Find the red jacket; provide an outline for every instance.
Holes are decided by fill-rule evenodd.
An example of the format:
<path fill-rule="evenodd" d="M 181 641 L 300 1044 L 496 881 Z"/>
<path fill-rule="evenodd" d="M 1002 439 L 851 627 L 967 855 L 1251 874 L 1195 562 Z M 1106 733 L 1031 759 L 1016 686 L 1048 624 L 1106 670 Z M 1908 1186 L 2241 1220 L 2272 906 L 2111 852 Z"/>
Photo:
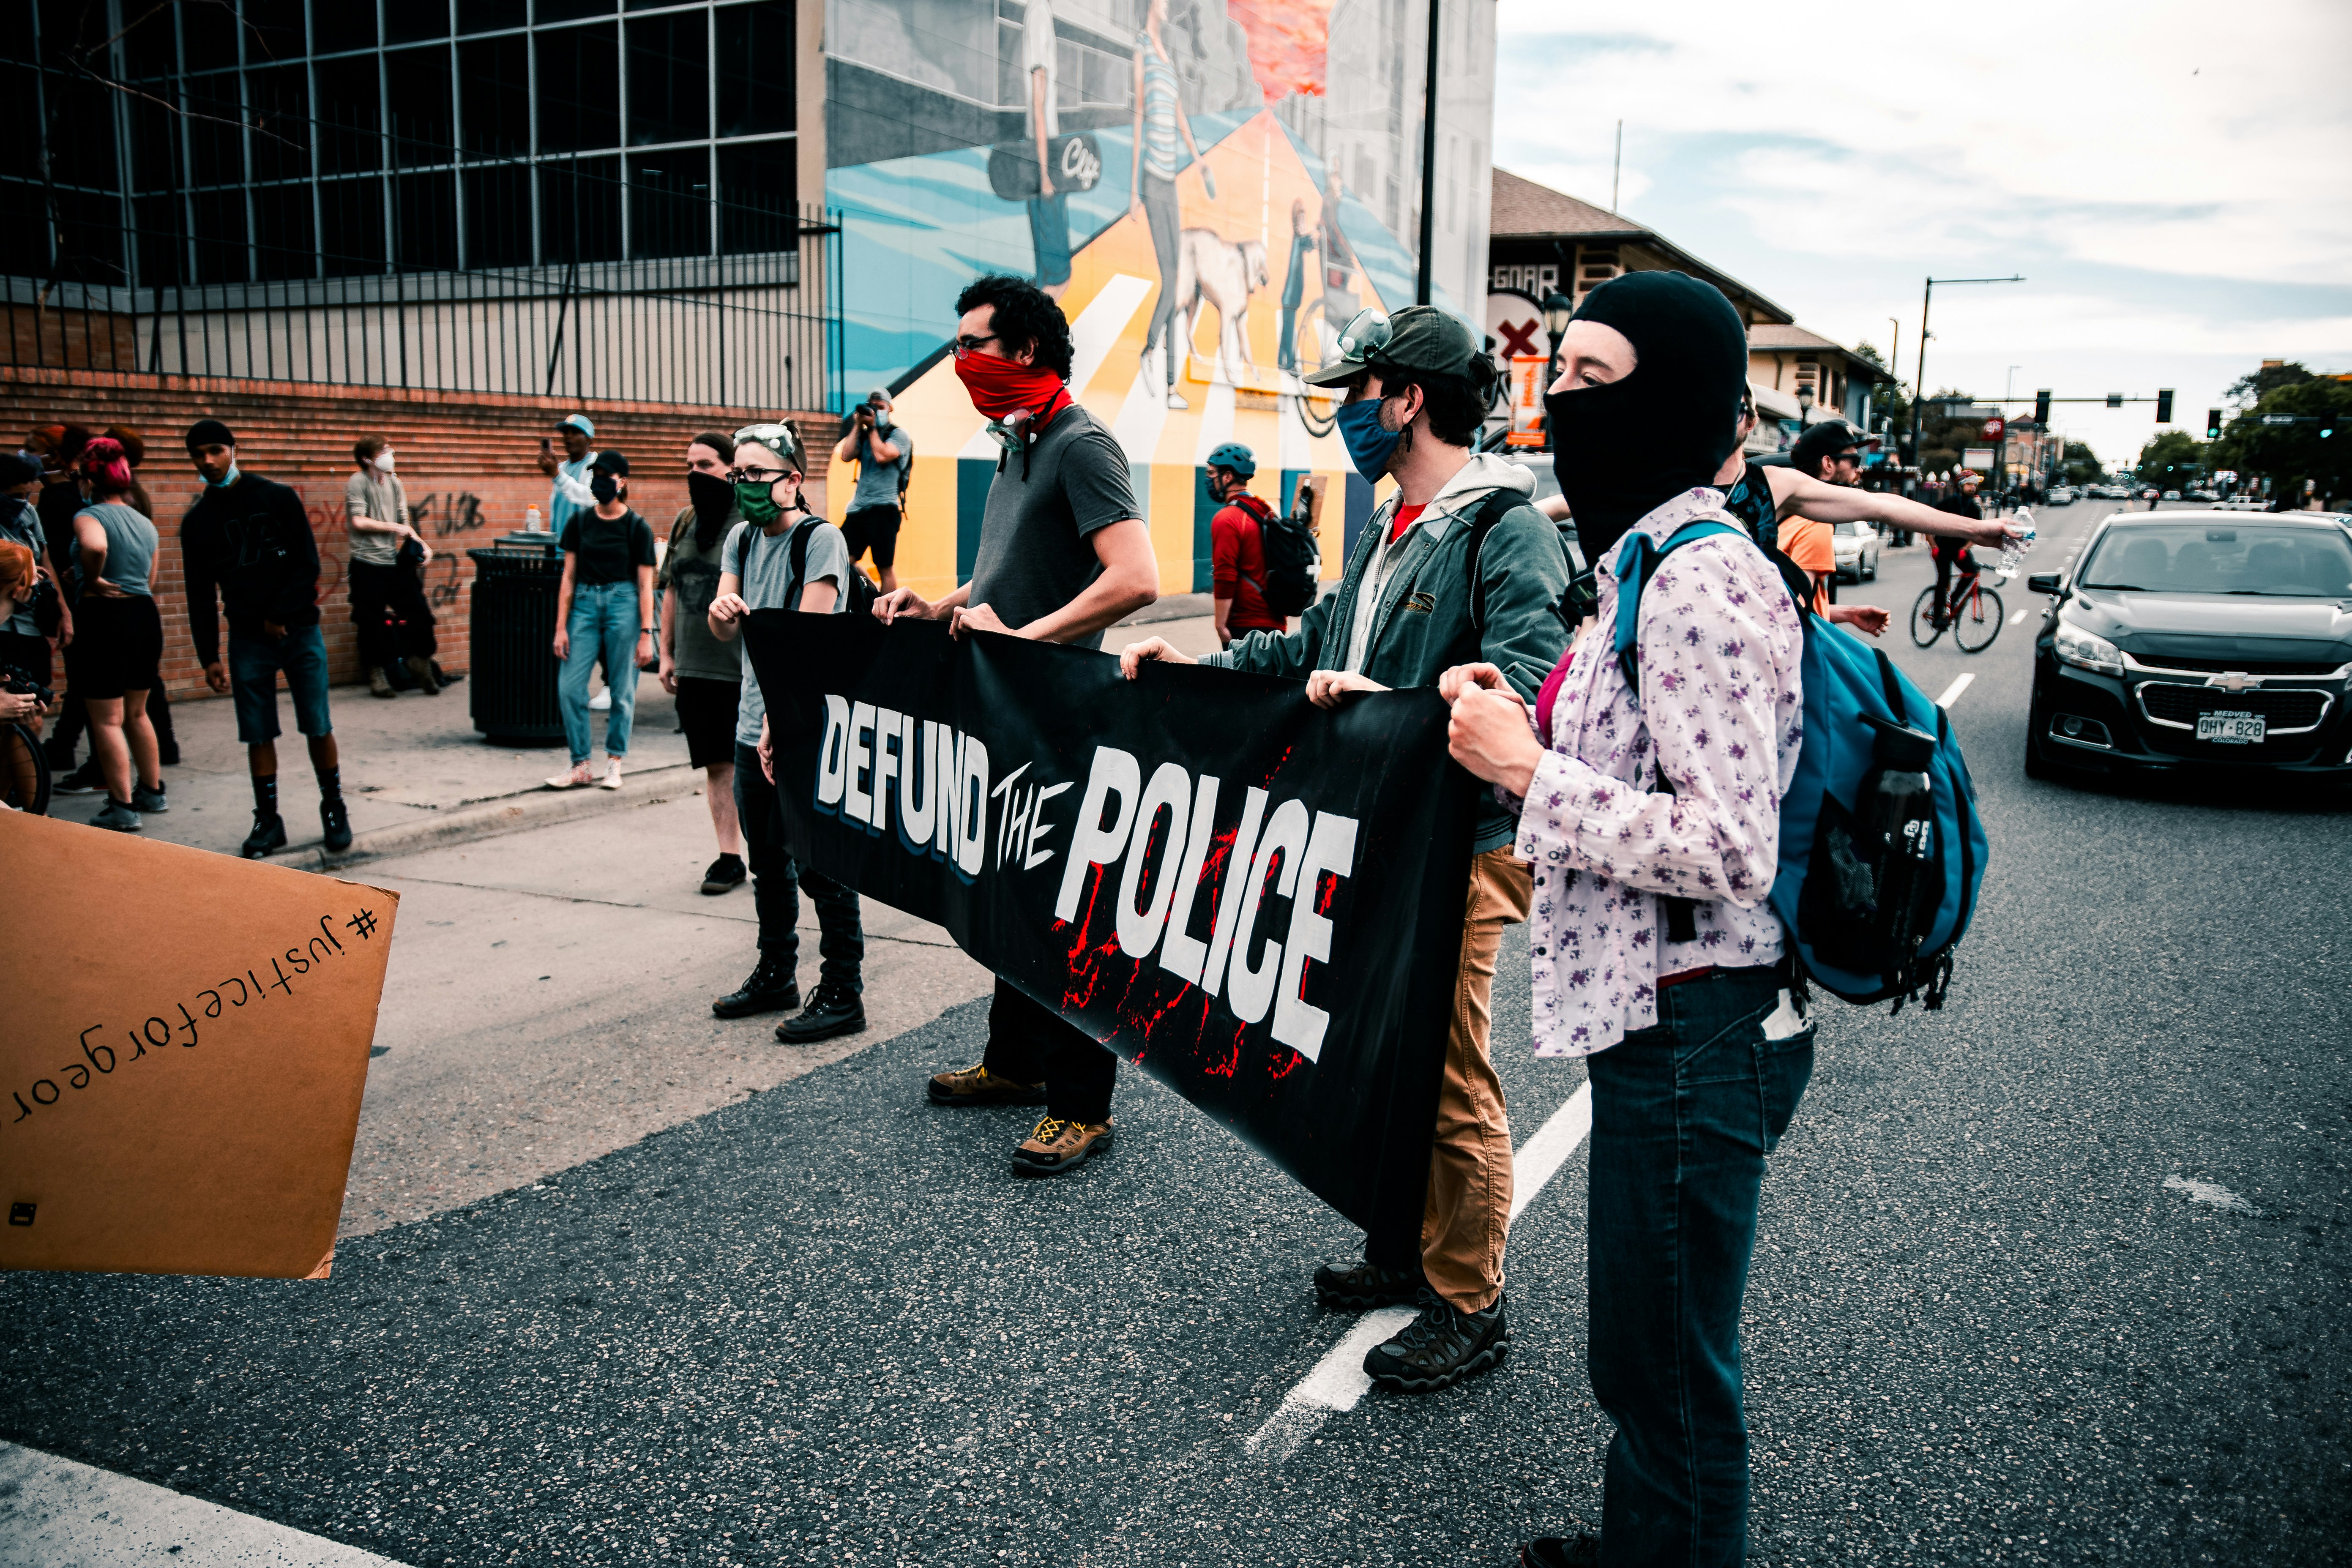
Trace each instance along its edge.
<path fill-rule="evenodd" d="M 1262 592 L 1265 573 L 1261 521 L 1270 514 L 1257 497 L 1244 494 L 1220 509 L 1212 519 L 1213 597 L 1234 601 L 1227 618 L 1227 628 L 1236 633 L 1261 629 L 1280 632 L 1286 628 L 1283 620 L 1268 612 Z"/>

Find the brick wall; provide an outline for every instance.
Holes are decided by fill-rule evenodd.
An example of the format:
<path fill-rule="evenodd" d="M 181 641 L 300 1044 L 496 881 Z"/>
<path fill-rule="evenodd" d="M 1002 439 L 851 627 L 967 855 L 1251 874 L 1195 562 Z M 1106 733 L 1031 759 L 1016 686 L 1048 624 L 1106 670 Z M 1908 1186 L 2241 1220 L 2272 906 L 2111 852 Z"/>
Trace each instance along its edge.
<path fill-rule="evenodd" d="M 165 626 L 164 679 L 172 697 L 206 695 L 187 630 L 187 603 L 177 542 L 178 524 L 202 487 L 181 446 L 184 433 L 198 417 L 219 417 L 238 435 L 240 467 L 294 487 L 309 506 L 321 562 L 319 603 L 334 679 L 362 680 L 345 583 L 349 550 L 341 510 L 343 483 L 354 469 L 350 448 L 362 435 L 379 434 L 391 441 L 417 525 L 436 553 L 425 571 L 445 669 L 466 669 L 471 563 L 464 552 L 524 526 L 526 507 L 547 508 L 551 486 L 536 463 L 539 441 L 562 416 L 580 408 L 596 425 L 596 447 L 624 452 L 633 463 L 630 502 L 649 520 L 661 541 L 686 497 L 683 459 L 687 441 L 702 429 L 730 430 L 769 411 L 644 404 L 578 404 L 561 399 L 0 366 L 0 441 L 13 447 L 39 424 L 129 425 L 143 436 L 148 452 L 139 475 L 153 503 L 163 546 L 155 586 Z M 824 468 L 840 422 L 825 413 L 794 413 L 812 456 L 811 505 L 825 510 Z"/>

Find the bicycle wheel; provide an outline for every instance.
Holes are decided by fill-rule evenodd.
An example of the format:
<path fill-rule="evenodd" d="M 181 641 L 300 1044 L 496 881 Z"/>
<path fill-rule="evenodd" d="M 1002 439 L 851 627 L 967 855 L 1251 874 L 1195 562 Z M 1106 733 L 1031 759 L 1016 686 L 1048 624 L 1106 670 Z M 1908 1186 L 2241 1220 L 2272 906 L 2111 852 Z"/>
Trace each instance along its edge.
<path fill-rule="evenodd" d="M 32 815 L 45 815 L 51 799 L 51 773 L 45 751 L 37 739 L 23 725 L 13 722 L 0 728 L 0 797 L 11 808 Z"/>
<path fill-rule="evenodd" d="M 1998 636 L 2003 623 L 2003 606 L 2000 596 L 1994 589 L 1981 585 L 1966 599 L 1952 622 L 1956 643 L 1963 652 L 1974 654 L 1989 647 Z"/>
<path fill-rule="evenodd" d="M 1941 635 L 1941 628 L 1935 626 L 1932 617 L 1935 603 L 1936 588 L 1931 584 L 1922 590 L 1916 602 L 1910 618 L 1910 631 L 1915 644 L 1923 648 L 1932 646 Z"/>

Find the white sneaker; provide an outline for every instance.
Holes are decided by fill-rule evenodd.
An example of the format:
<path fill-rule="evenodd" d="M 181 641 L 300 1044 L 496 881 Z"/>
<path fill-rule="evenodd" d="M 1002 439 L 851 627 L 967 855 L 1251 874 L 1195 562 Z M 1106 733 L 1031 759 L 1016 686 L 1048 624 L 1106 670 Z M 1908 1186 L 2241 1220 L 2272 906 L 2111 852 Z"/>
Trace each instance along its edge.
<path fill-rule="evenodd" d="M 623 769 L 621 760 L 614 758 L 608 760 L 607 769 L 600 782 L 601 787 L 609 790 L 619 790 L 623 784 Z"/>
<path fill-rule="evenodd" d="M 599 690 L 591 699 L 588 705 L 591 711 L 609 711 L 612 704 L 612 694 L 610 687 Z"/>
<path fill-rule="evenodd" d="M 588 764 L 584 760 L 565 773 L 547 778 L 544 782 L 546 787 L 558 790 L 583 786 L 594 782 Z"/>

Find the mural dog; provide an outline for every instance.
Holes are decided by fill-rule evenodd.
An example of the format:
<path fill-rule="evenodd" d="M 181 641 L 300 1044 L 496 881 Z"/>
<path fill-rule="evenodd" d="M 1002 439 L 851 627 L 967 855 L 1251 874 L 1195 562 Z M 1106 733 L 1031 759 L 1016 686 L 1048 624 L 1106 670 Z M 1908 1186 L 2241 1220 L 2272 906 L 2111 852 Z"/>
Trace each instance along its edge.
<path fill-rule="evenodd" d="M 1176 340 L 1190 347 L 1202 302 L 1216 309 L 1220 315 L 1219 363 L 1228 379 L 1235 379 L 1231 366 L 1237 364 L 1255 373 L 1244 326 L 1250 295 L 1270 282 L 1265 245 L 1256 240 L 1226 241 L 1211 229 L 1192 227 L 1181 230 L 1175 299 L 1182 326 Z"/>

